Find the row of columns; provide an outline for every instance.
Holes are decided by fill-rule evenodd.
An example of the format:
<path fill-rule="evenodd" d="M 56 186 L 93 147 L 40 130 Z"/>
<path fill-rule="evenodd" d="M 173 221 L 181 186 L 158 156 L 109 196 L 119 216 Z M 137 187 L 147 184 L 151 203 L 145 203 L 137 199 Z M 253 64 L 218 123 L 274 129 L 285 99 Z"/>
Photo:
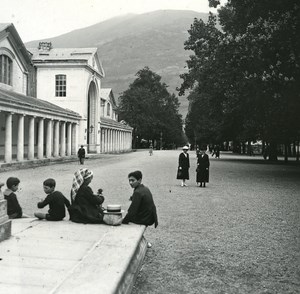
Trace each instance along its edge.
<path fill-rule="evenodd" d="M 132 135 L 131 131 L 127 131 L 123 130 L 101 127 L 101 147 L 100 149 L 101 153 L 118 152 L 125 151 L 131 149 Z"/>
<path fill-rule="evenodd" d="M 78 143 L 78 127 L 77 123 L 63 121 L 50 119 L 45 119 L 41 117 L 37 118 L 34 116 L 28 116 L 28 152 L 27 154 L 28 160 L 34 159 L 35 153 L 35 121 L 38 120 L 38 131 L 37 154 L 37 158 L 40 159 L 44 158 L 44 150 L 46 158 L 62 156 L 61 157 L 76 154 Z M 12 117 L 15 113 L 6 113 L 5 120 L 5 151 L 4 160 L 8 163 L 12 161 L 12 140 L 13 136 L 12 123 Z M 24 161 L 24 119 L 25 115 L 21 114 L 18 114 L 17 144 L 17 161 Z M 46 140 L 44 143 L 44 124 L 46 120 Z M 44 145 L 46 146 L 45 150 L 44 149 Z"/>

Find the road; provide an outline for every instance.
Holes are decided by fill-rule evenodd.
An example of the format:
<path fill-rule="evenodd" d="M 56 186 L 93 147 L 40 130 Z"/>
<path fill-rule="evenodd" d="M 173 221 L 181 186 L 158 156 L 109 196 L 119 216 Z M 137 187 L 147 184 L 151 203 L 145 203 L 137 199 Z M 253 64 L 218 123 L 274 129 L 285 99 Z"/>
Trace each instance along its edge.
<path fill-rule="evenodd" d="M 181 187 L 175 178 L 179 151 L 155 151 L 152 157 L 146 150 L 118 155 L 105 155 L 99 160 L 87 160 L 85 166 L 94 171 L 94 179 L 90 186 L 94 189 L 104 188 L 105 204 L 121 204 L 126 211 L 130 203 L 128 199 L 133 191 L 128 184 L 127 175 L 130 171 L 141 169 L 144 175 L 143 182 L 152 192 L 158 209 L 159 225 L 157 229 L 147 228 L 146 237 L 154 245 L 147 253 L 144 265 L 138 277 L 133 293 L 165 294 L 202 293 L 300 293 L 300 235 L 299 231 L 300 217 L 300 167 L 296 165 L 269 164 L 257 157 L 237 156 L 222 153 L 220 159 L 211 159 L 210 182 L 206 188 L 196 187 L 195 179 L 196 159 L 194 152 L 190 152 L 191 167 L 188 187 Z M 43 196 L 42 181 L 50 176 L 57 180 L 57 188 L 68 197 L 74 171 L 81 166 L 75 162 L 0 173 L 0 180 L 4 181 L 10 176 L 20 177 L 22 190 L 17 196 L 25 213 L 31 215 L 37 210 L 36 204 Z"/>

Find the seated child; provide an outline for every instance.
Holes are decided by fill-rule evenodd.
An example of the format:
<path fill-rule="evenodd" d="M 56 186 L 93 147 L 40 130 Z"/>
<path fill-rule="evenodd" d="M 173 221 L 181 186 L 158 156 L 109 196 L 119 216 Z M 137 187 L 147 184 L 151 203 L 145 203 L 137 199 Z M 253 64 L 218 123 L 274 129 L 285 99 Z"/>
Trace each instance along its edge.
<path fill-rule="evenodd" d="M 41 219 L 45 219 L 49 221 L 58 221 L 62 220 L 65 216 L 65 205 L 68 209 L 70 207 L 70 203 L 68 199 L 60 192 L 55 190 L 56 183 L 54 179 L 51 178 L 47 179 L 43 182 L 43 187 L 44 191 L 47 195 L 47 196 L 44 201 L 42 201 L 37 204 L 38 208 L 43 208 L 48 205 L 49 205 L 49 210 L 47 214 L 38 212 L 33 214 L 38 218 Z"/>
<path fill-rule="evenodd" d="M 19 185 L 20 181 L 18 178 L 14 177 L 9 177 L 6 182 L 7 189 L 4 192 L 4 199 L 7 200 L 7 213 L 10 219 L 21 218 L 22 218 L 22 213 L 23 215 L 22 209 L 19 203 L 16 194 L 13 192 L 15 192 L 19 189 Z"/>

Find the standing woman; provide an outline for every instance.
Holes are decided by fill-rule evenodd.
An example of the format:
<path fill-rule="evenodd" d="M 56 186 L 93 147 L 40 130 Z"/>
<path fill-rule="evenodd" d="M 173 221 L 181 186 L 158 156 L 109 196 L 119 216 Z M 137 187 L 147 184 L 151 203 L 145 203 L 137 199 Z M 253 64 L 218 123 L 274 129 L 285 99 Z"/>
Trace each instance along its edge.
<path fill-rule="evenodd" d="M 189 155 L 187 152 L 189 148 L 188 146 L 185 146 L 181 149 L 183 149 L 183 151 L 179 156 L 178 170 L 177 175 L 177 179 L 181 179 L 182 181 L 181 186 L 187 186 L 185 182 L 187 180 L 189 180 L 189 170 L 190 166 Z"/>
<path fill-rule="evenodd" d="M 209 168 L 210 164 L 208 155 L 205 153 L 206 149 L 207 148 L 203 147 L 200 149 L 200 153 L 198 156 L 197 163 L 197 167 L 196 171 L 197 173 L 196 177 L 197 187 L 199 182 L 200 184 L 199 188 L 200 187 L 204 187 L 207 185 L 205 184 L 209 182 Z"/>

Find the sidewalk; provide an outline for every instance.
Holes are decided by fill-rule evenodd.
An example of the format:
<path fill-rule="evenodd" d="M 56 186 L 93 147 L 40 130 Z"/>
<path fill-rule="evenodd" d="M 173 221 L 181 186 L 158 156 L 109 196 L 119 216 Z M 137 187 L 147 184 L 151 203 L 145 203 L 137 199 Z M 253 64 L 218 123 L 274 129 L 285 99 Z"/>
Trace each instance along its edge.
<path fill-rule="evenodd" d="M 0 293 L 20 293 L 24 294 L 63 293 L 99 293 L 103 294 L 118 293 L 130 293 L 136 277 L 141 265 L 147 249 L 147 243 L 143 236 L 146 227 L 132 224 L 114 227 L 105 225 L 90 225 L 78 224 L 67 221 L 55 222 L 39 221 L 32 218 L 12 220 L 12 236 L 7 240 L 0 243 Z"/>

